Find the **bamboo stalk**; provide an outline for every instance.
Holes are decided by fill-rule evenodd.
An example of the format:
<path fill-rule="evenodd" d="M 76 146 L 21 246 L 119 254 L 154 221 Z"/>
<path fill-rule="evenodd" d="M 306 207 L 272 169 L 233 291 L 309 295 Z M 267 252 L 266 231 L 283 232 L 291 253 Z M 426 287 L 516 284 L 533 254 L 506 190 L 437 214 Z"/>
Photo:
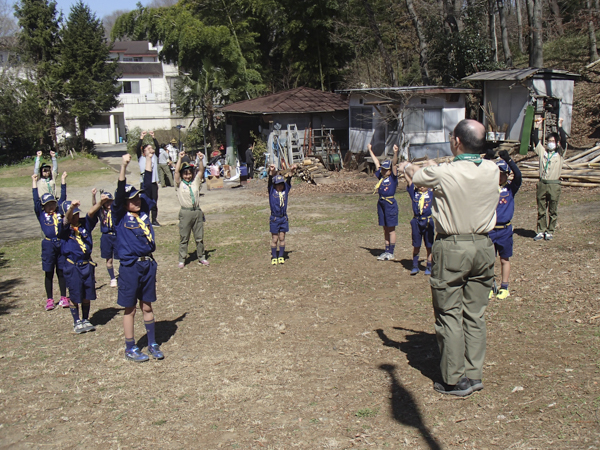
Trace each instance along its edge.
<path fill-rule="evenodd" d="M 595 151 L 600 149 L 600 146 L 595 146 L 569 158 L 564 161 L 569 162 L 570 162 L 574 161 Z"/>

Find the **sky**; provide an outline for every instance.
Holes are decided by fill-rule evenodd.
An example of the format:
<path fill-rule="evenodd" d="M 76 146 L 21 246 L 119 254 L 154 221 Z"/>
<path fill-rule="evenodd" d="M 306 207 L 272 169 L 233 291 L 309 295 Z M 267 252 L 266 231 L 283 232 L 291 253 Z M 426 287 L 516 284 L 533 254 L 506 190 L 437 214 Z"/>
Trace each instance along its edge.
<path fill-rule="evenodd" d="M 89 6 L 92 12 L 94 12 L 99 19 L 101 19 L 105 16 L 117 10 L 134 10 L 139 0 L 83 0 L 83 2 Z M 75 4 L 78 0 L 56 0 L 57 5 L 59 10 L 62 10 L 65 19 L 69 14 L 71 6 Z M 146 1 L 140 1 L 145 6 L 148 2 Z"/>

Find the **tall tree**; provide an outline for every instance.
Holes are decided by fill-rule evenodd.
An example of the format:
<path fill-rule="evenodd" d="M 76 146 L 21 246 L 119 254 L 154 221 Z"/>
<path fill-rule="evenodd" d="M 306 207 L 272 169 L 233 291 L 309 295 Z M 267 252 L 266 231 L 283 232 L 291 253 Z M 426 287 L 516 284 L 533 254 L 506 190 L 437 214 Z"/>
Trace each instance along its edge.
<path fill-rule="evenodd" d="M 36 96 L 40 107 L 45 113 L 44 125 L 45 133 L 40 139 L 40 144 L 57 145 L 56 130 L 56 118 L 63 102 L 62 88 L 57 71 L 57 62 L 60 46 L 60 37 L 59 33 L 62 16 L 58 13 L 55 2 L 48 2 L 48 0 L 21 0 L 15 6 L 15 13 L 20 29 L 18 37 L 19 53 L 27 68 L 28 79 L 37 86 L 38 92 Z"/>
<path fill-rule="evenodd" d="M 529 56 L 529 66 L 535 68 L 543 68 L 543 43 L 542 8 L 543 10 L 542 0 L 526 0 L 530 31 Z"/>
<path fill-rule="evenodd" d="M 557 0 L 549 0 L 550 8 L 551 12 L 554 17 L 554 22 L 555 28 L 559 36 L 564 36 L 564 31 L 563 20 L 560 8 Z"/>
<path fill-rule="evenodd" d="M 525 54 L 525 50 L 523 34 L 523 22 L 521 10 L 521 0 L 515 0 L 515 8 L 517 23 L 518 46 L 520 54 Z"/>
<path fill-rule="evenodd" d="M 599 59 L 599 56 L 597 50 L 596 34 L 595 33 L 594 17 L 598 12 L 598 0 L 596 0 L 595 8 L 592 4 L 592 0 L 587 0 L 588 18 L 588 26 L 589 48 L 589 52 L 590 62 L 594 62 Z"/>
<path fill-rule="evenodd" d="M 498 52 L 496 28 L 495 11 L 496 7 L 495 0 L 488 0 L 488 25 L 490 46 L 492 53 L 492 57 L 495 62 L 498 62 Z"/>
<path fill-rule="evenodd" d="M 384 44 L 383 40 L 372 9 L 369 0 L 362 0 L 366 12 L 369 25 L 375 37 L 380 54 L 384 64 L 385 70 L 391 86 L 398 86 L 391 59 Z"/>
<path fill-rule="evenodd" d="M 84 149 L 85 132 L 98 118 L 102 112 L 109 111 L 118 105 L 118 82 L 117 61 L 109 62 L 110 48 L 104 36 L 104 29 L 101 21 L 90 10 L 81 0 L 72 7 L 65 26 L 62 31 L 62 44 L 60 58 L 60 71 L 65 84 L 65 91 L 69 108 L 69 114 L 77 119 L 82 147 Z"/>
<path fill-rule="evenodd" d="M 512 54 L 510 49 L 506 15 L 504 0 L 497 0 L 498 9 L 500 21 L 501 35 L 503 50 L 505 58 L 505 62 L 508 67 L 513 67 Z"/>
<path fill-rule="evenodd" d="M 430 85 L 430 79 L 428 57 L 428 43 L 424 32 L 423 31 L 421 21 L 418 16 L 414 7 L 413 0 L 406 0 L 406 6 L 412 21 L 417 35 L 419 46 L 419 63 L 420 65 L 422 82 L 426 85 Z"/>

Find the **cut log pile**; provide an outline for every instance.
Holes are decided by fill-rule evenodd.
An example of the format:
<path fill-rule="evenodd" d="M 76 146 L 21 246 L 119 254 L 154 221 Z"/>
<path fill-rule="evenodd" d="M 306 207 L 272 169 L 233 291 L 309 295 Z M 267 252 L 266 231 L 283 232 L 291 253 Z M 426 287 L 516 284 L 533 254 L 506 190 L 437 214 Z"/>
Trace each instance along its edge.
<path fill-rule="evenodd" d="M 325 178 L 329 178 L 329 173 L 320 160 L 316 158 L 305 158 L 301 164 L 299 164 L 296 170 L 296 176 L 297 176 L 304 181 L 313 184 L 319 184 L 319 179 Z"/>
<path fill-rule="evenodd" d="M 562 185 L 566 186 L 589 187 L 595 187 L 600 186 L 600 146 L 595 146 L 565 160 L 561 175 Z M 539 160 L 535 160 L 525 161 L 518 163 L 525 181 L 534 181 L 539 179 Z"/>

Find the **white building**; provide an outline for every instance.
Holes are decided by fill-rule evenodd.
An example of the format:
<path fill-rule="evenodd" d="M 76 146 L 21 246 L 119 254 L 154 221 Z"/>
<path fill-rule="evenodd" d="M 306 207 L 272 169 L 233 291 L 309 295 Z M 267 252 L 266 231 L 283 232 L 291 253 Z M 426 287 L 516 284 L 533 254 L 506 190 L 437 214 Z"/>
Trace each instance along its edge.
<path fill-rule="evenodd" d="M 175 82 L 178 76 L 178 68 L 174 65 L 161 63 L 158 56 L 159 48 L 146 41 L 124 41 L 114 43 L 111 53 L 111 57 L 119 61 L 121 92 L 119 96 L 119 105 L 108 113 L 102 115 L 97 124 L 86 130 L 86 138 L 98 143 L 116 143 L 125 138 L 128 129 L 139 127 L 144 130 L 170 129 L 178 125 L 189 126 L 191 119 L 181 117 L 175 110 L 173 100 L 175 89 Z"/>

